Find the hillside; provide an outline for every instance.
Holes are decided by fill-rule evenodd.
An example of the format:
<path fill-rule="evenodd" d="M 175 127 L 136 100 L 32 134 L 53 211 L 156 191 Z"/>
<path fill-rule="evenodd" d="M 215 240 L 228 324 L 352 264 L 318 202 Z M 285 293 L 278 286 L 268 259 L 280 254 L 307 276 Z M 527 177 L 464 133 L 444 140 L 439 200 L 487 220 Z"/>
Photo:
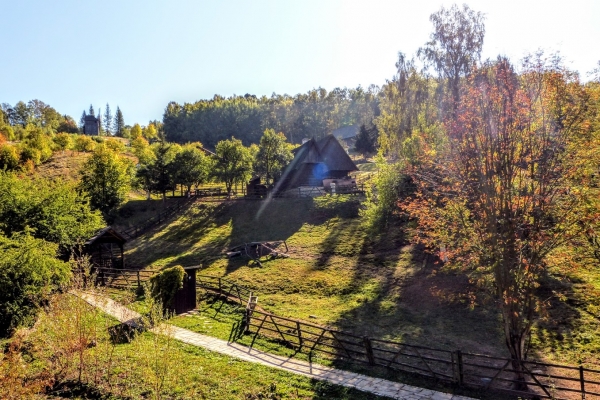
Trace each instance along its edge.
<path fill-rule="evenodd" d="M 142 266 L 204 265 L 201 273 L 217 276 L 225 276 L 255 289 L 260 297 L 259 304 L 269 311 L 380 338 L 395 339 L 447 348 L 502 354 L 503 346 L 495 312 L 481 307 L 471 310 L 468 303 L 458 293 L 468 285 L 464 278 L 437 272 L 438 266 L 419 249 L 408 244 L 397 227 L 373 235 L 368 233 L 358 213 L 361 205 L 357 199 L 337 200 L 325 197 L 316 199 L 280 199 L 269 203 L 252 201 L 213 203 L 195 203 L 181 216 L 159 230 L 147 234 L 126 245 L 126 264 Z M 290 258 L 266 261 L 259 266 L 242 257 L 229 259 L 223 254 L 229 247 L 251 241 L 287 240 Z"/>

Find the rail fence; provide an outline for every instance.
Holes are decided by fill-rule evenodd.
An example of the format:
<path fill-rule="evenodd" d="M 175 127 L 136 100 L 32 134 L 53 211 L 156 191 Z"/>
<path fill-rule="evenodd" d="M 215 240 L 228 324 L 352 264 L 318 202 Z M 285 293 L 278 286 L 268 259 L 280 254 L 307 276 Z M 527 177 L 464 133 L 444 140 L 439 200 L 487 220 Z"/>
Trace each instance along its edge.
<path fill-rule="evenodd" d="M 227 279 L 203 275 L 198 277 L 197 286 L 213 292 L 247 307 L 244 319 L 233 325 L 230 340 L 236 341 L 243 333 L 252 335 L 251 348 L 258 336 L 275 341 L 299 353 L 306 353 L 310 358 L 317 354 L 323 358 L 340 359 L 354 363 L 383 367 L 393 370 L 422 376 L 480 390 L 492 390 L 526 398 L 567 400 L 600 398 L 600 370 L 588 368 L 545 363 L 530 360 L 514 363 L 511 359 L 455 350 L 446 350 L 362 336 L 292 318 L 282 317 L 250 306 L 253 295 L 252 290 Z M 524 382 L 528 390 L 518 389 Z M 521 373 L 522 380 L 516 379 L 517 373 Z"/>
<path fill-rule="evenodd" d="M 95 274 L 95 280 L 97 285 L 125 289 L 136 288 L 142 286 L 142 283 L 149 280 L 150 278 L 156 271 L 140 269 L 129 269 L 113 268 L 97 267 L 92 270 Z"/>
<path fill-rule="evenodd" d="M 164 222 L 172 216 L 179 213 L 187 205 L 195 200 L 193 197 L 188 198 L 184 197 L 175 204 L 166 208 L 144 222 L 119 232 L 129 239 L 133 239 L 148 231 L 150 229 Z"/>

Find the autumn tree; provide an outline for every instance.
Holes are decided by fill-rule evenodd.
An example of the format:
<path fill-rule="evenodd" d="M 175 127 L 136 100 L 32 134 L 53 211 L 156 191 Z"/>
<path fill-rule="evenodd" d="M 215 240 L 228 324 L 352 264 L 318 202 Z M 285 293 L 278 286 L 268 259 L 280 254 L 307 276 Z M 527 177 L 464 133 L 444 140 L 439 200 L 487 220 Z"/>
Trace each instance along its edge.
<path fill-rule="evenodd" d="M 246 182 L 250 176 L 252 169 L 252 157 L 248 148 L 244 147 L 241 141 L 232 137 L 230 140 L 224 140 L 217 143 L 215 161 L 213 171 L 213 176 L 219 181 L 225 183 L 227 192 L 232 193 L 233 184 Z"/>
<path fill-rule="evenodd" d="M 283 133 L 277 133 L 272 129 L 265 130 L 258 146 L 258 151 L 255 156 L 255 172 L 264 177 L 267 185 L 273 182 L 281 173 L 283 169 L 293 158 L 290 148 Z"/>
<path fill-rule="evenodd" d="M 571 156 L 573 138 L 578 134 L 581 120 L 582 92 L 576 76 L 557 64 L 546 65 L 540 58 L 530 60 L 519 76 L 507 59 L 500 59 L 473 72 L 464 89 L 456 115 L 445 122 L 450 144 L 444 153 L 423 153 L 421 166 L 413 168 L 413 178 L 418 186 L 418 193 L 408 205 L 408 210 L 419 219 L 415 236 L 431 248 L 442 249 L 441 259 L 447 260 L 447 267 L 455 266 L 468 273 L 472 280 L 488 288 L 501 313 L 504 336 L 521 389 L 526 388 L 523 361 L 526 357 L 529 334 L 543 304 L 535 293 L 547 271 L 546 257 L 553 250 L 570 238 L 576 225 L 571 217 L 581 199 L 580 190 L 570 190 L 570 178 L 573 174 Z"/>

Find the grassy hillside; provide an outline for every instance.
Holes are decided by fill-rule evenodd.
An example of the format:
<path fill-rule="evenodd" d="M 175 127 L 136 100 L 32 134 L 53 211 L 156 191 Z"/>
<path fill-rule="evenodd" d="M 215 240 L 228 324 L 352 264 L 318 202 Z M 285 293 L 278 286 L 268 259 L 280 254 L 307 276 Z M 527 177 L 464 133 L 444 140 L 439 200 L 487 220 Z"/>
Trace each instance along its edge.
<path fill-rule="evenodd" d="M 230 278 L 256 289 L 261 307 L 279 314 L 333 326 L 374 337 L 400 340 L 440 347 L 500 354 L 504 351 L 495 310 L 479 307 L 471 310 L 467 302 L 456 293 L 469 284 L 461 277 L 439 273 L 437 266 L 418 249 L 408 244 L 399 228 L 393 228 L 373 234 L 369 233 L 358 215 L 361 205 L 358 200 L 326 197 L 317 199 L 280 199 L 269 202 L 247 201 L 223 203 L 195 203 L 181 216 L 159 230 L 149 233 L 126 245 L 127 264 L 159 267 L 177 265 L 203 265 L 202 273 Z M 264 240 L 287 240 L 291 257 L 263 262 L 262 268 L 243 257 L 229 259 L 223 254 L 229 247 L 246 242 Z"/>
<path fill-rule="evenodd" d="M 465 277 L 442 271 L 433 259 L 426 257 L 422 250 L 409 244 L 398 225 L 370 234 L 359 214 L 360 202 L 354 199 L 324 197 L 316 199 L 278 199 L 270 202 L 246 201 L 215 203 L 195 203 L 186 211 L 166 225 L 131 242 L 126 247 L 127 264 L 156 267 L 203 264 L 202 273 L 230 278 L 254 288 L 259 295 L 259 304 L 269 311 L 379 338 L 398 340 L 430 346 L 506 356 L 499 315 L 495 307 L 465 294 L 471 286 Z M 598 366 L 600 351 L 600 325 L 598 321 L 594 284 L 600 281 L 596 270 L 575 272 L 570 278 L 572 299 L 566 302 L 558 301 L 553 293 L 555 283 L 550 279 L 542 294 L 548 297 L 549 312 L 533 332 L 532 341 L 535 358 L 556 362 Z M 224 253 L 229 247 L 246 242 L 264 240 L 286 240 L 290 250 L 290 258 L 267 261 L 260 267 L 244 258 L 228 259 Z"/>

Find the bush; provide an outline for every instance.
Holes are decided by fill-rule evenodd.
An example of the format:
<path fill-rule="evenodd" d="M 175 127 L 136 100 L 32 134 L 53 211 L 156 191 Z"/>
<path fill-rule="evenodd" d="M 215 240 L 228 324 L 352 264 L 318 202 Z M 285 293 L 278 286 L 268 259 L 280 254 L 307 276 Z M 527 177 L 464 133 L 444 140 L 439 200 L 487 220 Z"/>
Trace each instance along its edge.
<path fill-rule="evenodd" d="M 74 145 L 74 150 L 80 152 L 91 152 L 95 149 L 96 143 L 88 136 L 82 135 L 80 135 L 76 137 Z"/>
<path fill-rule="evenodd" d="M 152 288 L 151 289 L 151 294 L 154 299 L 162 304 L 164 310 L 172 309 L 172 302 L 177 291 L 183 288 L 183 280 L 185 273 L 184 269 L 180 266 L 175 266 L 163 270 L 153 276 L 150 280 Z"/>
<path fill-rule="evenodd" d="M 39 150 L 35 148 L 28 146 L 24 146 L 21 148 L 20 155 L 20 162 L 24 164 L 28 161 L 30 161 L 35 165 L 39 165 L 41 162 L 41 154 Z"/>
<path fill-rule="evenodd" d="M 14 146 L 6 145 L 2 145 L 0 148 L 0 170 L 6 170 L 8 171 L 17 169 L 19 166 L 19 156 Z"/>
<path fill-rule="evenodd" d="M 121 153 L 125 151 L 125 146 L 122 141 L 115 139 L 109 139 L 105 141 L 106 147 L 118 153 Z"/>
<path fill-rule="evenodd" d="M 63 151 L 70 148 L 72 141 L 70 135 L 66 133 L 59 133 L 53 138 L 53 142 L 55 143 L 57 149 Z"/>
<path fill-rule="evenodd" d="M 70 269 L 69 264 L 56 259 L 58 245 L 39 239 L 35 239 L 27 233 L 16 234 L 9 238 L 0 233 L 0 336 L 5 336 L 20 325 L 31 323 L 39 306 L 48 298 L 53 290 L 69 281 L 70 277 Z"/>

